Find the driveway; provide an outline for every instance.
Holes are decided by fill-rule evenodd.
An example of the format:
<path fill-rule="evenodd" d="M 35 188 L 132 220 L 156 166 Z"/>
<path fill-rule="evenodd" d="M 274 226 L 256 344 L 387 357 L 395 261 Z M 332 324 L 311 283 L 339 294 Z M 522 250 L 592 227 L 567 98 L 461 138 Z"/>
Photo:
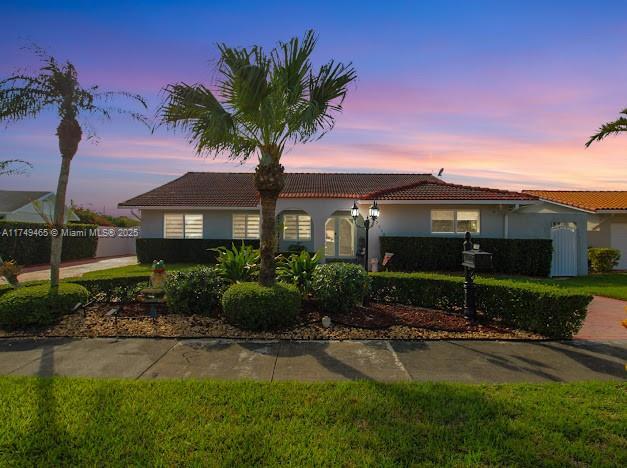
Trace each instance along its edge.
<path fill-rule="evenodd" d="M 623 326 L 621 322 L 627 318 L 627 301 L 623 301 L 599 296 L 595 296 L 589 306 L 587 316 L 582 328 L 575 337 L 576 339 L 600 341 L 607 340 L 627 340 L 627 328 Z"/>
<path fill-rule="evenodd" d="M 510 342 L 459 340 L 423 341 L 246 341 L 204 339 L 6 339 L 0 340 L 0 375 L 50 376 L 54 375 L 143 379 L 176 378 L 246 379 L 264 381 L 294 380 L 301 381 L 371 380 L 384 382 L 397 381 L 445 381 L 475 383 L 514 382 L 556 382 L 594 380 L 626 380 L 627 341 Z"/>
<path fill-rule="evenodd" d="M 88 272 L 136 264 L 137 260 L 137 256 L 121 256 L 117 257 L 112 257 L 88 259 L 63 263 L 60 270 L 60 278 L 76 277 Z M 50 268 L 46 265 L 41 266 L 29 267 L 24 269 L 24 272 L 19 275 L 19 280 L 23 282 L 35 280 L 47 280 L 50 276 Z M 5 278 L 0 278 L 0 284 L 6 284 Z"/>

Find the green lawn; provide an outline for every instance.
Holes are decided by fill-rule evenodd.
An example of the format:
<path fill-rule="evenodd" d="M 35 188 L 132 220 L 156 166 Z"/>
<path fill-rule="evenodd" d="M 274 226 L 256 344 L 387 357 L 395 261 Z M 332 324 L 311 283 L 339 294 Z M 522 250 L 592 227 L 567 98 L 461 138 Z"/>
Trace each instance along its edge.
<path fill-rule="evenodd" d="M 564 288 L 574 289 L 580 291 L 590 294 L 625 300 L 627 300 L 627 273 L 609 273 L 605 274 L 591 274 L 587 276 L 560 279 L 538 278 L 516 277 L 507 276 L 507 278 L 515 281 L 540 283 L 552 285 Z"/>
<path fill-rule="evenodd" d="M 381 384 L 366 382 L 318 384 L 193 381 L 150 381 L 16 378 L 0 377 L 0 464 L 21 466 L 88 465 L 144 466 L 205 465 L 357 465 L 388 466 L 421 464 L 438 466 L 483 465 L 564 466 L 568 465 L 627 466 L 627 386 L 619 383 L 480 385 L 415 383 L 409 384 Z"/>
<path fill-rule="evenodd" d="M 126 266 L 107 269 L 89 272 L 82 275 L 82 278 L 89 278 L 93 279 L 117 276 L 141 276 L 150 275 L 151 271 L 151 264 L 136 264 Z M 195 267 L 202 266 L 198 264 L 184 263 L 173 263 L 171 264 L 166 264 L 166 270 L 171 271 L 188 270 Z"/>

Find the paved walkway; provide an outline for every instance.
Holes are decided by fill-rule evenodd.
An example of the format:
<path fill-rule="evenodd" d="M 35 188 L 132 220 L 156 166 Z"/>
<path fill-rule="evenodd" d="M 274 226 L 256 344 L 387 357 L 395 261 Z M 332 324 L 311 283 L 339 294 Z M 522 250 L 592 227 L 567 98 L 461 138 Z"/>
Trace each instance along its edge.
<path fill-rule="evenodd" d="M 84 273 L 118 267 L 137 264 L 137 256 L 121 256 L 119 257 L 96 258 L 90 259 L 63 263 L 60 272 L 60 277 L 64 278 L 80 276 Z M 19 275 L 19 280 L 23 282 L 35 280 L 45 280 L 50 278 L 50 268 L 46 265 L 41 266 L 31 267 L 25 268 L 24 272 Z M 5 278 L 0 278 L 0 284 L 6 283 Z"/>
<path fill-rule="evenodd" d="M 604 297 L 595 296 L 588 308 L 586 319 L 581 329 L 575 337 L 576 339 L 602 341 L 605 340 L 627 340 L 627 328 L 623 326 L 621 322 L 627 318 L 627 301 L 623 301 Z"/>
<path fill-rule="evenodd" d="M 0 375 L 76 376 L 154 379 L 159 378 L 192 378 L 318 381 L 364 379 L 380 381 L 399 381 L 416 380 L 469 382 L 530 382 L 596 380 L 626 380 L 627 341 L 592 342 L 588 341 L 554 342 L 438 341 L 241 341 L 202 339 L 185 340 L 167 339 L 4 339 L 0 341 Z"/>

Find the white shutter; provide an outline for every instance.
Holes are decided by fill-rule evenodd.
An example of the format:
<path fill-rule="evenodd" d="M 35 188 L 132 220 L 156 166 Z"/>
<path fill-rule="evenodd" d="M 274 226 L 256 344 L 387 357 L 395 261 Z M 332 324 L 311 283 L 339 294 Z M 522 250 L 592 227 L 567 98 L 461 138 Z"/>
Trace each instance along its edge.
<path fill-rule="evenodd" d="M 260 236 L 260 215 L 246 215 L 246 238 L 251 239 L 258 239 Z"/>
<path fill-rule="evenodd" d="M 168 214 L 164 214 L 164 238 L 184 238 L 184 215 L 182 214 L 166 213 Z"/>
<path fill-rule="evenodd" d="M 245 239 L 246 235 L 246 215 L 242 214 L 233 214 L 232 219 L 232 233 L 233 239 Z"/>
<path fill-rule="evenodd" d="M 283 218 L 284 227 L 283 232 L 284 233 L 283 238 L 286 240 L 298 240 L 298 216 L 293 214 L 285 214 Z"/>
<path fill-rule="evenodd" d="M 203 238 L 203 214 L 185 214 L 185 238 Z"/>
<path fill-rule="evenodd" d="M 309 215 L 298 215 L 298 236 L 299 240 L 311 240 L 311 219 Z"/>

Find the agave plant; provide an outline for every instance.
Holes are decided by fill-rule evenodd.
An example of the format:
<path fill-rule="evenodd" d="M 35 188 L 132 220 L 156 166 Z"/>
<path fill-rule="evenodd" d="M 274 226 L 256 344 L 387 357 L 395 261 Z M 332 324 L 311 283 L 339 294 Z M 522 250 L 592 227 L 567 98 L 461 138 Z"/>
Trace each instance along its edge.
<path fill-rule="evenodd" d="M 251 245 L 246 245 L 242 242 L 240 249 L 233 243 L 231 249 L 221 247 L 208 249 L 217 253 L 217 267 L 222 277 L 233 283 L 252 281 L 258 278 L 260 261 L 260 254 L 258 249 L 254 249 Z"/>
<path fill-rule="evenodd" d="M 298 253 L 292 253 L 289 257 L 279 256 L 277 259 L 277 268 L 276 272 L 279 279 L 285 282 L 296 285 L 303 295 L 309 294 L 312 289 L 311 285 L 314 272 L 321 260 L 321 253 L 317 252 L 312 256 L 306 249 Z"/>

